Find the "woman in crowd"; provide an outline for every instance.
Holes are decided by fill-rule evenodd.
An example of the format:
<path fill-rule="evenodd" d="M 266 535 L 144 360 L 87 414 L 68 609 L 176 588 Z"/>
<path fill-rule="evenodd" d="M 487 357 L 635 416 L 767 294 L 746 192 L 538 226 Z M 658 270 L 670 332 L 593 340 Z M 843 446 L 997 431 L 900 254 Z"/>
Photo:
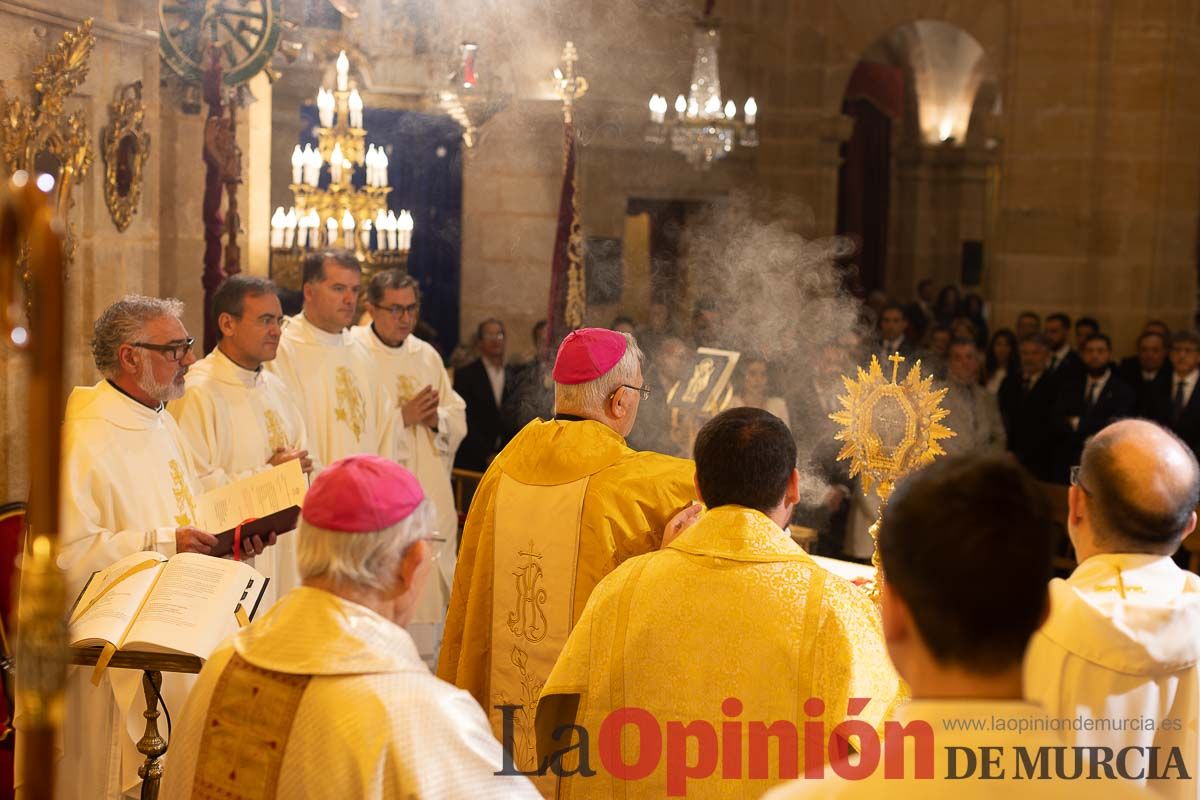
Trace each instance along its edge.
<path fill-rule="evenodd" d="M 738 365 L 738 378 L 735 388 L 736 393 L 731 402 L 731 407 L 747 406 L 765 410 L 778 417 L 790 428 L 790 420 L 786 401 L 780 396 L 768 395 L 769 381 L 769 370 L 767 361 L 761 357 L 752 355 L 742 358 Z"/>
<path fill-rule="evenodd" d="M 1007 374 L 1019 372 L 1020 368 L 1018 345 L 1015 334 L 1006 327 L 996 331 L 992 337 L 986 352 L 985 367 L 985 384 L 988 391 L 994 394 L 998 393 L 1000 386 Z"/>

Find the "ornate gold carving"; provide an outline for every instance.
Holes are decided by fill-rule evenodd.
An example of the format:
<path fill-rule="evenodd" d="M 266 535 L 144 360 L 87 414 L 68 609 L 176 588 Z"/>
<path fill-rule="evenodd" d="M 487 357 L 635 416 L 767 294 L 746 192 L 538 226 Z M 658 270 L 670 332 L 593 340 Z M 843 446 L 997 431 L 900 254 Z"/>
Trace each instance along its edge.
<path fill-rule="evenodd" d="M 191 491 L 187 484 L 180 466 L 175 459 L 169 459 L 169 469 L 172 481 L 172 489 L 179 512 L 176 517 L 176 525 L 185 526 L 194 524 L 197 518 L 195 506 Z"/>
<path fill-rule="evenodd" d="M 856 381 L 842 377 L 848 395 L 838 398 L 844 410 L 829 415 L 832 420 L 844 426 L 834 437 L 844 443 L 837 460 L 851 459 L 850 477 L 861 475 L 864 494 L 875 488 L 880 501 L 879 516 L 869 530 L 876 545 L 872 561 L 876 567 L 876 580 L 871 592 L 873 598 L 878 599 L 882 579 L 877 542 L 878 532 L 883 513 L 896 481 L 906 473 L 932 462 L 936 456 L 946 454 L 939 442 L 955 434 L 940 422 L 950 414 L 939 405 L 949 389 L 932 390 L 933 375 L 921 379 L 919 359 L 902 382 L 897 382 L 898 367 L 905 359 L 897 353 L 888 358 L 892 363 L 892 377 L 890 383 L 884 376 L 877 358 L 873 356 L 868 372 L 859 367 Z"/>
<path fill-rule="evenodd" d="M 150 138 L 144 127 L 145 106 L 142 100 L 142 82 L 138 81 L 120 89 L 115 100 L 109 106 L 110 123 L 101 136 L 102 155 L 105 165 L 104 191 L 106 203 L 118 231 L 126 231 L 138 209 L 143 182 L 142 171 L 150 149 Z"/>
<path fill-rule="evenodd" d="M 510 633 L 533 644 L 539 642 L 546 637 L 548 629 L 547 617 L 543 609 L 547 599 L 547 592 L 541 584 L 543 573 L 540 563 L 542 555 L 534 551 L 534 545 L 531 540 L 529 550 L 519 552 L 519 556 L 527 558 L 527 562 L 518 566 L 514 572 L 516 593 L 515 610 L 509 613 L 507 622 Z"/>
<path fill-rule="evenodd" d="M 269 445 L 272 450 L 289 447 L 289 442 L 282 421 L 277 412 L 272 409 L 266 409 L 264 412 L 265 423 L 267 428 Z"/>
<path fill-rule="evenodd" d="M 350 371 L 346 366 L 336 368 L 336 388 L 337 406 L 335 413 L 337 419 L 348 424 L 356 439 L 360 438 L 365 426 L 365 403 L 362 392 L 358 388 Z"/>
<path fill-rule="evenodd" d="M 85 177 L 95 157 L 83 111 L 65 112 L 65 100 L 87 77 L 89 57 L 95 44 L 90 18 L 83 21 L 76 30 L 66 32 L 56 48 L 33 73 L 33 95 L 31 101 L 6 96 L 0 99 L 0 157 L 9 175 L 24 171 L 33 177 L 40 172 L 53 172 L 57 194 L 56 215 L 66 223 L 64 250 L 64 273 L 69 272 L 75 244 L 67 214 L 74 203 L 71 196 L 74 185 Z M 49 155 L 57 161 L 57 166 L 51 169 L 37 163 L 39 155 Z M 28 301 L 31 277 L 21 260 Z"/>

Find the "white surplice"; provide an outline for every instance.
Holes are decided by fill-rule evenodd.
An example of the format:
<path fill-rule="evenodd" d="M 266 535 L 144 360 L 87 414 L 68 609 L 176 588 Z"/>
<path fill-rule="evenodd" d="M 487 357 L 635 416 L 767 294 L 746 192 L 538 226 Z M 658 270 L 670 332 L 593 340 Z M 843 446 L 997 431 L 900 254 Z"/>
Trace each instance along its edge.
<path fill-rule="evenodd" d="M 382 427 L 393 404 L 384 391 L 372 391 L 372 365 L 365 351 L 355 344 L 349 332 L 329 333 L 311 324 L 302 313 L 285 320 L 276 358 L 265 364 L 265 369 L 280 377 L 301 410 L 310 453 L 315 459 L 314 479 L 320 468 L 346 456 L 358 454 L 380 454 Z"/>
<path fill-rule="evenodd" d="M 465 401 L 453 390 L 452 383 L 439 355 L 432 345 L 410 334 L 398 348 L 385 345 L 368 325 L 352 328 L 353 338 L 371 357 L 377 387 L 388 389 L 394 405 L 384 429 L 382 453 L 407 468 L 417 477 L 428 499 L 434 504 L 439 534 L 445 541 L 441 543 L 435 573 L 423 592 L 410 630 L 424 658 L 436 664 L 436 651 L 454 577 L 458 522 L 451 481 L 451 471 L 455 454 L 466 433 Z M 404 425 L 401 407 L 428 385 L 439 394 L 436 432 L 424 424 Z M 419 628 L 426 625 L 435 627 L 432 632 Z"/>
<path fill-rule="evenodd" d="M 881 754 L 876 771 L 863 779 L 847 779 L 837 775 L 829 764 L 824 767 L 824 777 L 806 777 L 778 786 L 763 796 L 763 800 L 839 800 L 887 798 L 894 800 L 987 800 L 1017 796 L 1023 800 L 1044 800 L 1080 797 L 1122 800 L 1146 797 L 1145 791 L 1118 779 L 1087 780 L 1085 775 L 1077 780 L 1060 779 L 1051 767 L 1043 780 L 1037 768 L 1033 770 L 1038 779 L 1030 779 L 1027 771 L 1019 780 L 1021 747 L 1031 759 L 1037 757 L 1041 748 L 1047 748 L 1041 760 L 1053 763 L 1055 750 L 1065 744 L 1059 736 L 1046 728 L 1046 712 L 1035 704 L 1014 700 L 914 700 L 897 710 L 896 721 L 905 726 L 918 721 L 928 723 L 932 729 L 933 769 L 930 778 L 917 778 L 912 744 L 905 743 L 903 777 L 885 778 L 885 759 Z M 990 769 L 991 778 L 983 778 L 981 749 L 985 747 L 1000 748 L 988 753 L 997 760 Z M 969 778 L 947 779 L 948 774 L 966 775 L 968 758 L 962 749 L 970 749 L 976 761 Z M 1068 750 L 1067 765 L 1074 764 L 1074 754 Z M 954 770 L 951 774 L 950 753 L 955 757 Z M 1025 724 L 1025 733 L 1016 729 Z M 997 777 L 1002 768 L 1005 777 Z"/>
<path fill-rule="evenodd" d="M 305 426 L 299 409 L 280 378 L 262 369 L 248 370 L 237 365 L 218 348 L 188 369 L 185 397 L 168 405 L 190 447 L 197 471 L 206 488 L 220 486 L 270 468 L 268 462 L 276 448 L 296 449 L 308 447 Z M 289 532 L 260 555 L 246 560 L 269 579 L 258 613 L 262 613 L 291 588 L 300 585 L 296 557 L 296 536 Z"/>
<path fill-rule="evenodd" d="M 469 694 L 434 677 L 420 660 L 412 640 L 402 628 L 367 608 L 316 588 L 299 587 L 280 600 L 270 612 L 222 644 L 206 664 L 182 714 L 177 718 L 172 760 L 166 769 L 161 796 L 166 800 L 190 798 L 210 703 L 223 671 L 235 653 L 255 668 L 281 673 L 310 676 L 288 731 L 274 795 L 260 798 L 355 798 L 359 800 L 399 800 L 403 798 L 452 798 L 533 800 L 539 796 L 525 777 L 494 775 L 502 769 L 502 751 L 481 708 Z"/>
<path fill-rule="evenodd" d="M 1106 721 L 1103 729 L 1068 731 L 1065 735 L 1073 744 L 1117 748 L 1132 746 L 1161 748 L 1159 762 L 1165 764 L 1168 747 L 1179 747 L 1193 781 L 1145 781 L 1158 797 L 1197 798 L 1200 745 L 1197 723 L 1200 711 L 1200 576 L 1180 569 L 1169 557 L 1140 554 L 1100 554 L 1083 561 L 1066 581 L 1057 579 L 1050 584 L 1051 612 L 1048 621 L 1032 639 L 1025 661 L 1025 689 L 1027 696 L 1043 704 L 1053 716 L 1070 719 L 1080 717 Z M 1180 720 L 1180 730 L 1164 729 L 1163 720 Z M 1153 730 L 1139 721 L 1146 717 L 1155 721 Z M 1124 723 L 1126 730 L 1114 730 L 1114 723 Z"/>
<path fill-rule="evenodd" d="M 68 398 L 63 429 L 60 554 L 57 560 L 66 573 L 70 600 L 76 597 L 91 574 L 134 552 L 151 550 L 174 556 L 176 527 L 195 523 L 195 497 L 202 491 L 188 449 L 173 417 L 164 410 L 149 409 L 104 381 L 90 387 L 76 387 Z M 109 668 L 98 686 L 90 684 L 91 667 L 70 667 L 64 709 L 65 714 L 58 772 L 58 800 L 109 800 L 139 786 L 136 771 L 144 759 L 134 746 L 144 731 L 144 699 L 139 671 Z M 181 709 L 194 677 L 165 673 L 161 690 L 169 709 Z"/>

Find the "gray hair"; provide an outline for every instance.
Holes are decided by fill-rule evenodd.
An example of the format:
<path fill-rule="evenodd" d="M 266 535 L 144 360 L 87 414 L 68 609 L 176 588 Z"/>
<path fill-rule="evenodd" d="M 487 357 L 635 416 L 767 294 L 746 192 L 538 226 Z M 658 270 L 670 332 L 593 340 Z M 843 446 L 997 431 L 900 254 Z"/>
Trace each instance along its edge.
<path fill-rule="evenodd" d="M 572 385 L 555 383 L 555 408 L 564 411 L 598 411 L 610 394 L 623 384 L 628 384 L 635 379 L 643 360 L 643 355 L 633 335 L 622 332 L 628 343 L 625 353 L 609 371 L 595 380 L 585 383 Z"/>
<path fill-rule="evenodd" d="M 382 302 L 384 294 L 387 290 L 401 290 L 407 288 L 413 289 L 417 302 L 420 302 L 421 296 L 419 283 L 411 276 L 398 269 L 390 269 L 379 272 L 372 277 L 367 287 L 368 301 L 377 305 Z"/>
<path fill-rule="evenodd" d="M 325 529 L 309 524 L 301 517 L 298 532 L 297 551 L 298 569 L 302 579 L 323 577 L 340 586 L 353 586 L 386 591 L 392 587 L 396 567 L 409 547 L 421 539 L 432 534 L 436 523 L 431 502 L 424 500 L 409 516 L 395 524 L 376 532 L 350 534 Z"/>
<path fill-rule="evenodd" d="M 181 319 L 184 309 L 183 303 L 175 298 L 162 299 L 133 294 L 124 296 L 104 310 L 94 324 L 91 346 L 95 366 L 105 378 L 114 378 L 120 373 L 118 355 L 120 346 L 139 340 L 147 323 L 166 316 Z"/>

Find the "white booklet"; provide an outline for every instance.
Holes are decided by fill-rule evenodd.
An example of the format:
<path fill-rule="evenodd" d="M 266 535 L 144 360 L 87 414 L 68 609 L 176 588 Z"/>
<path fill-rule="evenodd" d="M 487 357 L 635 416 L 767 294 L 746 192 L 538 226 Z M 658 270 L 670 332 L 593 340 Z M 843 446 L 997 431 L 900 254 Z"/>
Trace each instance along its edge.
<path fill-rule="evenodd" d="M 134 553 L 93 574 L 69 615 L 69 638 L 71 647 L 112 645 L 116 650 L 191 655 L 206 660 L 219 643 L 238 628 L 236 612 L 240 605 L 249 619 L 257 609 L 268 580 L 247 563 L 192 553 L 177 554 L 169 559 L 155 551 Z"/>

